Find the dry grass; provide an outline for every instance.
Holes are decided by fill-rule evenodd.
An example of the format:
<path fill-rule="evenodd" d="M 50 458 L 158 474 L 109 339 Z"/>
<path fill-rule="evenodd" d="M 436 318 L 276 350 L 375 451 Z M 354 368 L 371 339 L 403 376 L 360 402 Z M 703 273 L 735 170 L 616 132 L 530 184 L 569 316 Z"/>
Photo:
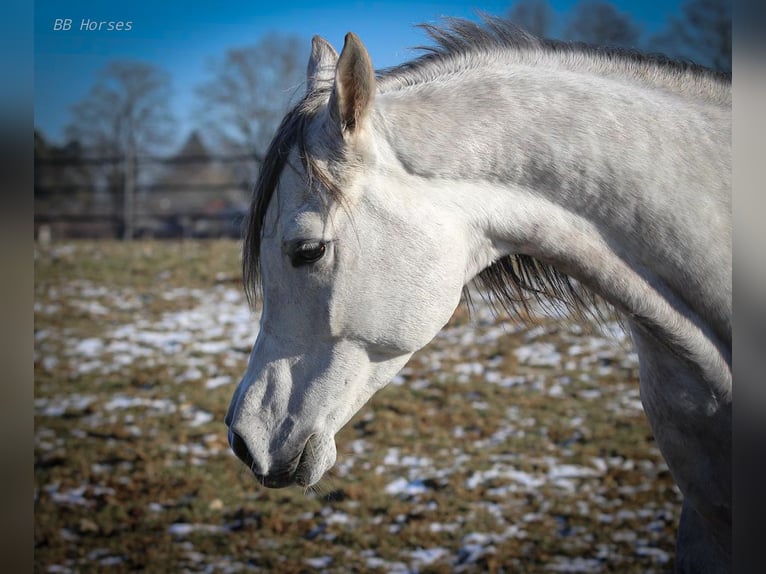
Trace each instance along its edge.
<path fill-rule="evenodd" d="M 547 318 L 532 328 L 492 318 L 479 299 L 471 321 L 461 308 L 446 329 L 364 408 L 338 436 L 339 463 L 313 491 L 262 489 L 228 450 L 223 419 L 235 383 L 244 369 L 258 319 L 248 312 L 239 285 L 239 246 L 230 242 L 138 243 L 70 243 L 36 253 L 35 438 L 35 515 L 36 571 L 271 572 L 661 572 L 670 570 L 680 498 L 655 445 L 638 402 L 637 363 L 627 341 L 586 330 L 571 320 Z"/>

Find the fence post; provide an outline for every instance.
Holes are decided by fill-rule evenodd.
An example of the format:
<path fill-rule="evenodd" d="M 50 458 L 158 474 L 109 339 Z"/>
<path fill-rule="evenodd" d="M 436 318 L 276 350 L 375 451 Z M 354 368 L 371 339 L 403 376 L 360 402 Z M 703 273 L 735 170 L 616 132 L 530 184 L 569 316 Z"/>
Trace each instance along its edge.
<path fill-rule="evenodd" d="M 124 179 L 124 196 L 123 217 L 124 227 L 123 240 L 132 240 L 134 235 L 135 211 L 135 194 L 136 180 L 135 167 L 136 169 L 135 155 L 132 146 L 128 146 L 125 156 Z"/>

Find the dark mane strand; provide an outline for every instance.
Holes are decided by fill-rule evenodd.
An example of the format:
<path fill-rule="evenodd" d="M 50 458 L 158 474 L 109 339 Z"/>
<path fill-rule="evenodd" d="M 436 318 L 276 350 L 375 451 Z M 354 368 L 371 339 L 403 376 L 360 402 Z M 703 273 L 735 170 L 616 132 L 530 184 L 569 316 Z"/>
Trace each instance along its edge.
<path fill-rule="evenodd" d="M 541 311 L 560 315 L 565 310 L 583 321 L 603 324 L 614 315 L 607 303 L 550 265 L 545 264 L 530 256 L 522 254 L 516 254 L 503 257 L 485 269 L 472 282 L 479 287 L 479 291 L 494 309 L 496 313 L 504 312 L 509 316 L 522 321 L 531 321 Z M 468 302 L 470 307 L 470 297 L 466 297 Z"/>
<path fill-rule="evenodd" d="M 333 199 L 340 201 L 342 198 L 340 190 L 323 171 L 318 168 L 315 161 L 306 148 L 306 131 L 308 124 L 328 98 L 327 90 L 317 90 L 307 95 L 294 107 L 284 117 L 264 157 L 252 195 L 249 213 L 243 224 L 242 266 L 244 291 L 249 305 L 254 307 L 260 288 L 260 247 L 267 210 L 278 188 L 279 180 L 287 163 L 292 149 L 296 147 L 304 169 L 307 175 L 307 185 L 312 188 L 314 180 L 318 181 Z"/>

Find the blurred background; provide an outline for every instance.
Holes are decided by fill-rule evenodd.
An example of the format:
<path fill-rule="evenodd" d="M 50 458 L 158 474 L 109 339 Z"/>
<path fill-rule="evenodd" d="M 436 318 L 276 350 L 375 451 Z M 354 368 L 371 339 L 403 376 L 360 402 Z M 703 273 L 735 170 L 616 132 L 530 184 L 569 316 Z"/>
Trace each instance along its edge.
<path fill-rule="evenodd" d="M 110 2 L 45 0 L 35 3 L 35 80 L 34 192 L 36 237 L 45 241 L 70 238 L 180 238 L 239 237 L 252 185 L 270 137 L 288 106 L 301 95 L 311 35 L 320 34 L 340 49 L 345 32 L 353 30 L 365 41 L 377 69 L 389 67 L 418 56 L 414 47 L 429 43 L 417 23 L 437 23 L 445 16 L 478 20 L 481 13 L 508 17 L 539 36 L 658 52 L 731 72 L 731 4 L 724 0 L 669 0 L 657 3 L 634 0 L 541 0 L 453 2 L 296 2 L 266 5 L 256 2 L 207 3 L 126 1 Z"/>

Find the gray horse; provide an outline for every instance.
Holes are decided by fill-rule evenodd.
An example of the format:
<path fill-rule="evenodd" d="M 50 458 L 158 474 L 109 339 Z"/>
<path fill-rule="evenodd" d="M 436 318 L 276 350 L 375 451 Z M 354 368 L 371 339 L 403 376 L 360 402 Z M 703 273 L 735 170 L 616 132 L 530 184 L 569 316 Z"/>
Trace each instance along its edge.
<path fill-rule="evenodd" d="M 584 305 L 583 287 L 621 311 L 639 352 L 641 400 L 662 453 L 684 497 L 675 563 L 682 572 L 720 572 L 730 570 L 731 552 L 731 133 L 731 81 L 705 69 L 648 56 L 537 40 L 503 21 L 489 19 L 482 25 L 457 20 L 445 28 L 428 28 L 437 45 L 421 58 L 377 75 L 362 41 L 348 33 L 340 58 L 327 41 L 314 37 L 305 96 L 284 119 L 269 149 L 257 183 L 244 243 L 244 274 L 249 298 L 262 289 L 262 322 L 246 374 L 234 394 L 226 419 L 231 447 L 266 487 L 315 484 L 336 461 L 335 434 L 450 319 L 466 284 L 476 279 L 510 302 L 527 292 Z"/>

